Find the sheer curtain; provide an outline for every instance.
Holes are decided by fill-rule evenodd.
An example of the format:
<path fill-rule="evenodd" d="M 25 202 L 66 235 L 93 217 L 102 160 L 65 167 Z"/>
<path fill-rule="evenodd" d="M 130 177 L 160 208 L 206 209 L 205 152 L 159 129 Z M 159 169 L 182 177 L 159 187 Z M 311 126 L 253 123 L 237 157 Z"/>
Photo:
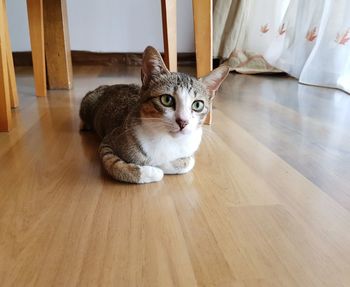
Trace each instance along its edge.
<path fill-rule="evenodd" d="M 350 0 L 215 0 L 214 5 L 214 55 L 227 61 L 233 70 L 244 73 L 279 72 L 286 72 L 298 79 L 301 83 L 338 88 L 350 93 Z"/>

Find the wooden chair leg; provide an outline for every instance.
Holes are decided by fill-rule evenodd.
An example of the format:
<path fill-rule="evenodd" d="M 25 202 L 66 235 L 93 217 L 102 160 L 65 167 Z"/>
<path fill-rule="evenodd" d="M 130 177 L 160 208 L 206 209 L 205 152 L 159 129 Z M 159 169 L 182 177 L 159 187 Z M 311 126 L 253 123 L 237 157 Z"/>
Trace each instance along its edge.
<path fill-rule="evenodd" d="M 46 81 L 45 51 L 44 40 L 44 32 L 43 9 L 43 0 L 27 0 L 27 9 L 29 25 L 30 37 L 32 52 L 33 69 L 34 73 L 35 91 L 37 96 L 46 96 L 47 92 Z"/>
<path fill-rule="evenodd" d="M 176 18 L 176 0 L 161 0 L 162 14 L 163 39 L 164 47 L 164 60 L 166 65 L 171 72 L 177 72 L 177 41 Z"/>
<path fill-rule="evenodd" d="M 195 42 L 197 73 L 198 78 L 202 77 L 208 74 L 212 69 L 212 0 L 192 0 L 193 7 L 194 29 L 195 38 Z M 206 119 L 205 124 L 211 124 L 212 120 L 212 107 L 210 107 L 210 111 Z"/>
<path fill-rule="evenodd" d="M 7 49 L 5 28 L 5 24 L 6 12 L 4 2 L 0 0 L 0 131 L 9 131 L 11 127 L 11 111 L 9 89 L 8 69 L 7 54 Z"/>
<path fill-rule="evenodd" d="M 47 64 L 47 68 L 48 84 L 50 89 L 68 89 L 72 88 L 72 69 L 70 45 L 68 32 L 67 13 L 66 0 L 43 0 L 44 6 L 44 22 L 45 52 Z"/>
<path fill-rule="evenodd" d="M 9 88 L 11 107 L 14 108 L 18 107 L 19 102 L 18 97 L 15 73 L 13 60 L 11 42 L 9 33 L 8 24 L 7 13 L 4 13 L 4 29 L 6 45 L 6 51 L 7 63 L 9 82 Z M 2 0 L 3 2 L 4 11 L 6 11 L 6 1 Z"/>
<path fill-rule="evenodd" d="M 9 82 L 9 90 L 11 107 L 13 108 L 17 108 L 19 105 L 18 93 L 17 88 L 16 79 L 15 75 L 14 64 L 12 54 L 11 46 L 9 47 L 7 47 L 7 63 Z M 7 43 L 9 45 L 10 45 L 8 41 Z"/>

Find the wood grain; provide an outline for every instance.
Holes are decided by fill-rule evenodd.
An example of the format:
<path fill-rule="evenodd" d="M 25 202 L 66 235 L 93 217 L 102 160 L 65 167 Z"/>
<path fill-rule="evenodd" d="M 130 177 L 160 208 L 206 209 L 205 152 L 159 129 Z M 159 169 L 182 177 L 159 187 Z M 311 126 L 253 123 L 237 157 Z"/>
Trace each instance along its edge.
<path fill-rule="evenodd" d="M 177 13 L 176 4 L 176 0 L 161 0 L 162 18 L 163 39 L 164 47 L 164 60 L 166 65 L 171 72 L 176 72 L 177 70 L 177 18 L 176 20 Z"/>
<path fill-rule="evenodd" d="M 43 0 L 27 0 L 27 6 L 28 16 L 32 53 L 35 87 L 35 94 L 38 96 L 46 96 L 47 91 L 46 82 L 46 74 L 45 53 L 44 30 L 43 4 Z"/>
<path fill-rule="evenodd" d="M 345 171 L 349 170 L 350 138 L 348 131 L 350 98 L 340 91 L 300 86 L 294 79 L 283 77 L 228 75 L 215 100 L 214 123 L 205 127 L 203 142 L 196 158 L 196 166 L 191 173 L 179 176 L 166 176 L 162 182 L 146 185 L 129 185 L 112 181 L 101 168 L 97 154 L 98 140 L 93 133 L 79 133 L 79 103 L 85 92 L 103 84 L 139 82 L 139 68 L 127 66 L 111 67 L 84 66 L 74 68 L 75 89 L 71 91 L 49 91 L 46 98 L 32 98 L 30 67 L 17 70 L 22 107 L 14 116 L 14 127 L 11 133 L 0 133 L 0 167 L 0 194 L 0 286 L 196 286 L 275 287 L 286 286 L 329 287 L 350 286 L 350 205 L 349 194 L 350 179 Z M 180 71 L 194 73 L 193 69 L 181 67 Z"/>
<path fill-rule="evenodd" d="M 48 85 L 50 89 L 68 89 L 72 88 L 72 69 L 70 45 L 68 30 L 66 0 L 43 0 L 44 18 L 44 27 L 45 49 L 47 68 Z"/>

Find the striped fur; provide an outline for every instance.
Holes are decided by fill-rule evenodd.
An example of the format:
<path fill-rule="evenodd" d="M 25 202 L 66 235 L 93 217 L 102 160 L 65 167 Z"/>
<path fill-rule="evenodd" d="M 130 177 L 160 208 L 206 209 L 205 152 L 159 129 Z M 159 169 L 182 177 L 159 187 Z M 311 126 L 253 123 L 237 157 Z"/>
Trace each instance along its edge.
<path fill-rule="evenodd" d="M 117 156 L 110 147 L 109 145 L 101 144 L 99 151 L 100 157 L 107 173 L 117 180 L 125 182 L 134 183 L 146 183 L 154 181 L 160 181 L 163 177 L 163 172 L 160 168 L 149 166 L 142 166 L 135 164 L 131 163 L 127 163 Z"/>
<path fill-rule="evenodd" d="M 104 167 L 108 174 L 118 181 L 134 183 L 147 183 L 161 180 L 164 174 L 179 174 L 188 172 L 193 168 L 195 160 L 193 156 L 200 144 L 202 132 L 202 124 L 208 111 L 213 91 L 207 87 L 215 82 L 215 76 L 208 82 L 208 78 L 198 80 L 188 75 L 180 73 L 170 73 L 166 68 L 158 52 L 152 46 L 145 49 L 142 70 L 142 87 L 135 85 L 120 85 L 102 86 L 86 94 L 82 101 L 80 109 L 80 116 L 85 129 L 93 129 L 102 139 L 99 153 Z M 164 94 L 172 96 L 176 104 L 171 107 L 164 106 L 160 98 Z M 192 108 L 192 103 L 199 100 L 205 104 L 202 111 L 195 112 Z M 218 74 L 217 81 L 222 82 L 226 69 L 221 68 Z M 182 122 L 186 122 L 186 126 L 179 126 L 179 118 Z"/>

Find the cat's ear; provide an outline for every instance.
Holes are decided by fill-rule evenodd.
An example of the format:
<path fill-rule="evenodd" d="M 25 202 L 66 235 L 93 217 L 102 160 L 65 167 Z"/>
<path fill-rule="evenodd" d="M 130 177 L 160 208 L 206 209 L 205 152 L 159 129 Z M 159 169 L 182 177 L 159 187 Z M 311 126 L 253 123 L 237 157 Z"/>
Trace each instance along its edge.
<path fill-rule="evenodd" d="M 215 94 L 215 93 L 218 89 L 229 73 L 229 67 L 225 65 L 222 65 L 212 71 L 206 76 L 199 79 L 206 87 L 209 92 L 210 92 L 211 98 L 213 98 Z"/>
<path fill-rule="evenodd" d="M 160 74 L 168 74 L 170 73 L 165 64 L 159 52 L 154 48 L 150 46 L 148 46 L 145 50 L 143 54 L 142 66 L 141 73 L 141 78 L 143 85 L 147 85 L 152 78 L 152 77 L 157 76 Z"/>

